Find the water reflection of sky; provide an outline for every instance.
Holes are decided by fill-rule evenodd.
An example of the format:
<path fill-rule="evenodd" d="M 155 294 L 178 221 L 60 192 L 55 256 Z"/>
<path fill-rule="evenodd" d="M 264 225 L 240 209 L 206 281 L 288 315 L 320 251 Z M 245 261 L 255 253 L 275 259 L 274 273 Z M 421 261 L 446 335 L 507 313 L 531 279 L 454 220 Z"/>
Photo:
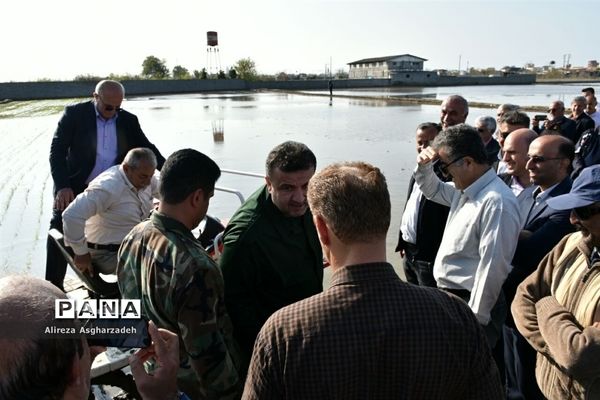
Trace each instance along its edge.
<path fill-rule="evenodd" d="M 453 94 L 459 94 L 465 97 L 468 101 L 492 103 L 512 103 L 527 106 L 537 105 L 546 106 L 552 101 L 557 99 L 569 104 L 573 97 L 580 95 L 580 91 L 583 87 L 594 86 L 594 83 L 571 83 L 569 84 L 547 84 L 525 85 L 494 85 L 472 86 L 426 87 L 401 87 L 370 89 L 334 90 L 334 94 L 347 95 L 370 96 L 385 96 L 396 97 L 400 96 L 433 97 L 441 100 Z M 317 93 L 328 94 L 328 91 L 307 91 L 311 93 Z"/>
<path fill-rule="evenodd" d="M 402 105 L 361 98 L 334 98 L 331 105 L 327 96 L 310 96 L 279 92 L 246 92 L 236 93 L 192 94 L 130 98 L 122 106 L 138 116 L 143 129 L 165 156 L 180 148 L 191 147 L 210 155 L 222 168 L 258 172 L 264 172 L 264 161 L 269 150 L 286 139 L 305 142 L 316 153 L 319 169 L 333 162 L 349 160 L 364 160 L 381 168 L 387 178 L 392 200 L 392 224 L 388 238 L 388 255 L 396 266 L 400 265 L 398 256 L 393 254 L 409 178 L 415 162 L 414 130 L 419 123 L 439 120 L 439 106 L 423 105 Z M 0 137 L 3 145 L 0 151 L 5 166 L 0 172 L 0 275 L 9 271 L 22 271 L 24 265 L 36 274 L 42 276 L 45 257 L 44 246 L 52 201 L 52 182 L 49 172 L 48 155 L 51 137 L 61 114 L 51 116 L 0 118 Z M 458 92 L 471 101 L 506 102 L 543 105 L 561 94 L 569 98 L 578 94 L 582 85 L 532 85 L 528 86 L 492 86 L 445 88 L 422 88 L 418 92 L 442 98 Z M 259 179 L 224 174 L 218 184 L 239 189 L 247 197 L 263 182 Z M 230 216 L 240 203 L 230 194 L 216 193 L 208 212 L 221 217 Z M 467 122 L 472 122 L 478 115 L 493 115 L 490 109 L 471 109 Z M 212 139 L 214 125 L 223 125 L 223 142 Z M 381 95 L 381 90 L 346 91 L 359 96 L 371 94 Z M 389 94 L 410 94 L 415 88 L 394 88 Z"/>

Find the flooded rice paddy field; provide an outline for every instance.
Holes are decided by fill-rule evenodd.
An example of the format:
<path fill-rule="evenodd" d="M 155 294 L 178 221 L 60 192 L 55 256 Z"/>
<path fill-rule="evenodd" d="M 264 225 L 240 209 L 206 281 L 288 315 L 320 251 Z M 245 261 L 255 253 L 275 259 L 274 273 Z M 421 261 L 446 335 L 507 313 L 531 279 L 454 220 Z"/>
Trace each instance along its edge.
<path fill-rule="evenodd" d="M 361 98 L 334 98 L 330 106 L 328 97 L 271 92 L 225 93 L 132 98 L 125 100 L 122 107 L 137 115 L 148 138 L 158 147 L 165 157 L 180 148 L 190 147 L 205 153 L 214 159 L 221 168 L 264 173 L 264 161 L 269 150 L 285 140 L 294 140 L 306 143 L 316 153 L 319 169 L 333 162 L 361 160 L 377 165 L 387 178 L 392 201 L 392 223 L 388 236 L 388 258 L 400 273 L 401 260 L 394 251 L 409 178 L 415 164 L 414 129 L 420 122 L 439 120 L 439 105 L 404 105 L 373 99 L 364 99 L 365 95 L 380 96 L 388 91 L 370 91 L 343 91 Z M 71 99 L 6 103 L 0 105 L 0 158 L 5 166 L 0 171 L 0 276 L 12 273 L 28 273 L 43 277 L 45 266 L 45 245 L 52 204 L 52 182 L 48 160 L 51 139 L 64 105 L 85 99 Z M 512 98 L 513 93 L 531 92 L 538 105 L 544 105 L 560 95 L 569 99 L 578 94 L 581 84 L 577 86 L 553 85 L 554 91 L 546 98 L 544 85 L 516 87 L 426 88 L 419 90 L 440 98 L 456 92 L 482 102 L 487 94 L 491 103 L 509 102 L 525 104 L 532 99 L 527 96 Z M 209 213 L 225 219 L 231 216 L 240 203 L 234 195 L 217 192 L 211 202 Z M 217 185 L 238 189 L 247 197 L 263 183 L 260 179 L 223 174 Z M 494 109 L 471 109 L 467 123 L 481 115 L 495 115 Z"/>

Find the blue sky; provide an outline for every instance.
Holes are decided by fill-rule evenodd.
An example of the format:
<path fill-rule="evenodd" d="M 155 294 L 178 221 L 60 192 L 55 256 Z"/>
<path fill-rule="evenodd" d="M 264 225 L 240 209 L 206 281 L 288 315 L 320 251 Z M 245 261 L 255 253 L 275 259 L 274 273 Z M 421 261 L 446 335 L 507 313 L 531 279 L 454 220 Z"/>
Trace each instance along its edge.
<path fill-rule="evenodd" d="M 489 1 L 319 0 L 215 0 L 211 2 L 202 0 L 53 0 L 13 0 L 0 5 L 0 23 L 5 34 L 0 44 L 1 55 L 0 81 L 34 80 L 39 78 L 70 79 L 79 74 L 140 73 L 142 60 L 149 54 L 165 59 L 169 68 L 179 64 L 191 70 L 206 67 L 206 30 L 216 30 L 219 35 L 221 64 L 223 68 L 233 65 L 239 58 L 252 57 L 261 73 L 323 72 L 331 57 L 333 70 L 347 67 L 347 63 L 362 58 L 409 53 L 428 59 L 425 69 L 457 69 L 460 54 L 463 70 L 467 64 L 475 68 L 511 65 L 522 66 L 529 61 L 541 66 L 553 60 L 562 66 L 563 55 L 570 52 L 573 66 L 585 66 L 588 60 L 600 58 L 600 48 L 596 31 L 600 2 L 549 0 L 541 1 Z M 591 22 L 582 23 L 588 15 Z"/>

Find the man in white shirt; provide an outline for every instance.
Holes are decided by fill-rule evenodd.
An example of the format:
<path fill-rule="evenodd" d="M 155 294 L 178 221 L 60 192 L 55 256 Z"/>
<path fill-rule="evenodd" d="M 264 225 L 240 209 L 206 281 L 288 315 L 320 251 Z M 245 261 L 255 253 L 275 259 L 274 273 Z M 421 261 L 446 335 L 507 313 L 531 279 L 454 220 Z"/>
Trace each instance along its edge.
<path fill-rule="evenodd" d="M 532 194 L 537 186 L 533 185 L 530 179 L 529 171 L 526 168 L 528 160 L 528 153 L 529 145 L 539 136 L 533 130 L 521 128 L 514 131 L 508 136 L 504 142 L 503 153 L 503 160 L 506 166 L 506 172 L 498 175 L 510 188 L 517 198 L 523 219 L 523 224 L 525 218 L 531 207 L 533 201 Z"/>
<path fill-rule="evenodd" d="M 586 97 L 587 101 L 585 113 L 594 121 L 596 129 L 600 126 L 600 112 L 597 111 L 597 100 L 595 96 Z"/>
<path fill-rule="evenodd" d="M 106 274 L 114 273 L 117 263 L 116 257 L 121 241 L 134 226 L 149 216 L 153 206 L 153 198 L 158 196 L 158 180 L 155 174 L 157 159 L 153 152 L 146 148 L 135 148 L 128 152 L 122 164 L 110 168 L 91 181 L 85 191 L 76 197 L 63 213 L 63 220 L 65 244 L 72 247 L 75 254 L 74 261 L 79 269 L 93 276 L 94 270 Z"/>
<path fill-rule="evenodd" d="M 489 165 L 483 144 L 476 130 L 468 125 L 461 124 L 447 129 L 437 136 L 432 146 L 424 149 L 417 158 L 416 181 L 424 195 L 429 199 L 451 207 L 440 247 L 434 263 L 434 274 L 438 287 L 459 296 L 466 301 L 485 330 L 488 341 L 492 348 L 498 339 L 507 309 L 501 290 L 504 281 L 510 270 L 510 263 L 514 253 L 521 224 L 520 212 L 516 198 L 506 184 L 499 179 Z M 438 158 L 442 172 L 452 177 L 454 185 L 442 182 L 434 173 L 431 162 Z"/>

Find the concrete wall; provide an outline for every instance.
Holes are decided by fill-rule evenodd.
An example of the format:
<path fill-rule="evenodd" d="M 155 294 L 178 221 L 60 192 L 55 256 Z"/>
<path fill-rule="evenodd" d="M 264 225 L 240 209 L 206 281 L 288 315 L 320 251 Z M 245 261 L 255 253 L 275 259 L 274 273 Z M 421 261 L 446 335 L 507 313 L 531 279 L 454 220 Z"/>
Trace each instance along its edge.
<path fill-rule="evenodd" d="M 238 79 L 234 80 L 227 80 L 139 80 L 123 81 L 128 96 L 155 95 L 185 93 L 198 93 L 216 91 L 238 91 L 264 89 L 293 90 L 328 90 L 328 80 L 272 81 L 250 82 Z M 435 72 L 421 71 L 408 71 L 394 75 L 394 79 L 351 79 L 334 81 L 334 89 L 385 87 L 394 85 L 407 86 L 438 86 L 483 85 L 530 84 L 535 83 L 535 75 L 512 75 L 504 77 L 470 77 L 438 76 Z M 12 83 L 0 83 L 0 99 L 25 100 L 84 97 L 90 97 L 95 88 L 95 82 L 30 82 Z"/>

